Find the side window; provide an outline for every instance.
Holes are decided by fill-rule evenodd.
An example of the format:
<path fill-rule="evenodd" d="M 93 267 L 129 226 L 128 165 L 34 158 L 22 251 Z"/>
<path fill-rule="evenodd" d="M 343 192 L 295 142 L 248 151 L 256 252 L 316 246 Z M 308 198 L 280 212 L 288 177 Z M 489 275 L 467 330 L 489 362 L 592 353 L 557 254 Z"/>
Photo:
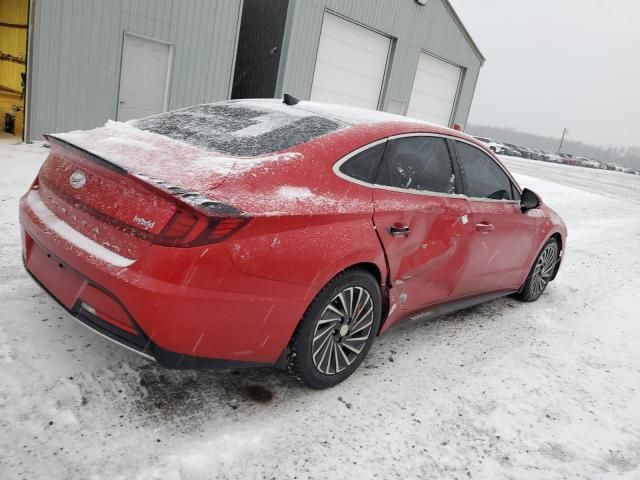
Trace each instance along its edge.
<path fill-rule="evenodd" d="M 416 136 L 398 139 L 390 141 L 376 182 L 377 184 L 399 188 L 450 194 L 455 193 L 455 177 L 446 142 L 443 138 L 435 137 Z"/>
<path fill-rule="evenodd" d="M 466 184 L 467 195 L 470 197 L 494 199 L 499 200 L 513 200 L 515 188 L 509 178 L 493 159 L 479 149 L 468 144 L 456 141 L 456 148 L 460 165 Z"/>
<path fill-rule="evenodd" d="M 340 166 L 339 170 L 346 175 L 358 180 L 370 183 L 374 183 L 376 174 L 380 161 L 385 150 L 386 142 L 374 146 L 355 155 Z"/>

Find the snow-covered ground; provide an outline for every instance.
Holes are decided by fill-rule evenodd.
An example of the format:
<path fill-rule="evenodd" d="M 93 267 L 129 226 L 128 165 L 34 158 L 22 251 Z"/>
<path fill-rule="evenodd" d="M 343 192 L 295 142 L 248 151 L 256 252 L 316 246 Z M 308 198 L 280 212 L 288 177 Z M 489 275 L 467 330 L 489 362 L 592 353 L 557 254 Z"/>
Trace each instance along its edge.
<path fill-rule="evenodd" d="M 17 217 L 17 198 L 27 187 L 47 152 L 41 146 L 13 145 L 0 142 L 0 408 L 0 479 L 115 479 L 312 478 L 480 478 L 485 479 L 640 478 L 640 318 L 637 305 L 640 288 L 640 177 L 515 159 L 504 160 L 523 184 L 534 189 L 566 219 L 570 233 L 565 262 L 557 280 L 539 302 L 526 305 L 508 298 L 435 320 L 411 319 L 379 338 L 360 370 L 348 382 L 323 392 L 306 390 L 276 371 L 167 372 L 108 342 L 76 323 L 28 277 L 21 266 Z"/>

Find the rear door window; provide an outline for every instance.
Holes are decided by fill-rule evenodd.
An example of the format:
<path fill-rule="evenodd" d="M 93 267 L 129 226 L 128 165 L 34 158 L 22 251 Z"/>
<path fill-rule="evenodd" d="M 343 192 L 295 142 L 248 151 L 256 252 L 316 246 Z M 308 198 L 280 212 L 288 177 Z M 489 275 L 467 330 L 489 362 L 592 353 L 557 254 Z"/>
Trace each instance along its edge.
<path fill-rule="evenodd" d="M 484 198 L 498 200 L 515 200 L 519 195 L 517 190 L 507 175 L 499 165 L 488 155 L 476 147 L 466 143 L 455 141 L 456 149 L 460 166 L 466 189 L 467 196 L 475 198 Z"/>
<path fill-rule="evenodd" d="M 451 160 L 445 139 L 438 137 L 420 136 L 391 140 L 388 144 L 376 183 L 380 185 L 410 190 L 448 194 L 456 194 L 456 186 L 455 177 Z"/>

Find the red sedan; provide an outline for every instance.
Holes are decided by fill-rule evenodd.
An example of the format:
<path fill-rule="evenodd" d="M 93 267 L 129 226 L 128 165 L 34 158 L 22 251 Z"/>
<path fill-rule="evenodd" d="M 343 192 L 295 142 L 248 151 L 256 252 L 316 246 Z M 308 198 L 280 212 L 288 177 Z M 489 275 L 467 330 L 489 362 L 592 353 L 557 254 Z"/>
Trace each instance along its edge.
<path fill-rule="evenodd" d="M 558 272 L 567 230 L 558 215 L 529 190 L 522 189 L 491 152 L 468 135 L 394 115 L 286 99 L 286 104 L 273 100 L 233 101 L 197 106 L 123 124 L 112 122 L 101 128 L 47 136 L 52 150 L 20 206 L 24 264 L 36 281 L 81 322 L 101 334 L 169 368 L 191 368 L 274 365 L 286 368 L 309 387 L 324 388 L 337 384 L 352 374 L 364 358 L 376 336 L 412 313 L 428 310 L 441 314 L 513 293 L 525 301 L 537 300 Z"/>

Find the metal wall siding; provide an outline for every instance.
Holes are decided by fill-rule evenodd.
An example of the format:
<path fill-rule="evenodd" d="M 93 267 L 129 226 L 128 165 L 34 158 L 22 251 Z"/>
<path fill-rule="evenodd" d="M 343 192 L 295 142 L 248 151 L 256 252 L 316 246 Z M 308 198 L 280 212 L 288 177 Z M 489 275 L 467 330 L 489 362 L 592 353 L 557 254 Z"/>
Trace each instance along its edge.
<path fill-rule="evenodd" d="M 123 38 L 125 31 L 174 44 L 168 107 L 173 109 L 194 104 L 222 100 L 229 97 L 242 0 L 111 0 L 107 2 L 99 0 L 40 0 L 35 3 L 35 23 L 33 49 L 32 95 L 30 104 L 31 136 L 36 140 L 44 133 L 92 128 L 116 117 Z"/>
<path fill-rule="evenodd" d="M 395 39 L 394 57 L 387 75 L 384 101 L 391 99 L 403 102 L 408 106 L 420 52 L 425 51 L 465 68 L 465 75 L 453 121 L 465 124 L 469 113 L 476 83 L 483 59 L 459 26 L 444 0 L 429 0 L 425 6 L 420 6 L 413 0 L 295 0 L 294 16 L 288 19 L 290 35 L 286 44 L 281 65 L 285 68 L 277 93 L 289 93 L 300 98 L 310 98 L 317 48 L 324 11 L 329 10 L 387 35 Z"/>

